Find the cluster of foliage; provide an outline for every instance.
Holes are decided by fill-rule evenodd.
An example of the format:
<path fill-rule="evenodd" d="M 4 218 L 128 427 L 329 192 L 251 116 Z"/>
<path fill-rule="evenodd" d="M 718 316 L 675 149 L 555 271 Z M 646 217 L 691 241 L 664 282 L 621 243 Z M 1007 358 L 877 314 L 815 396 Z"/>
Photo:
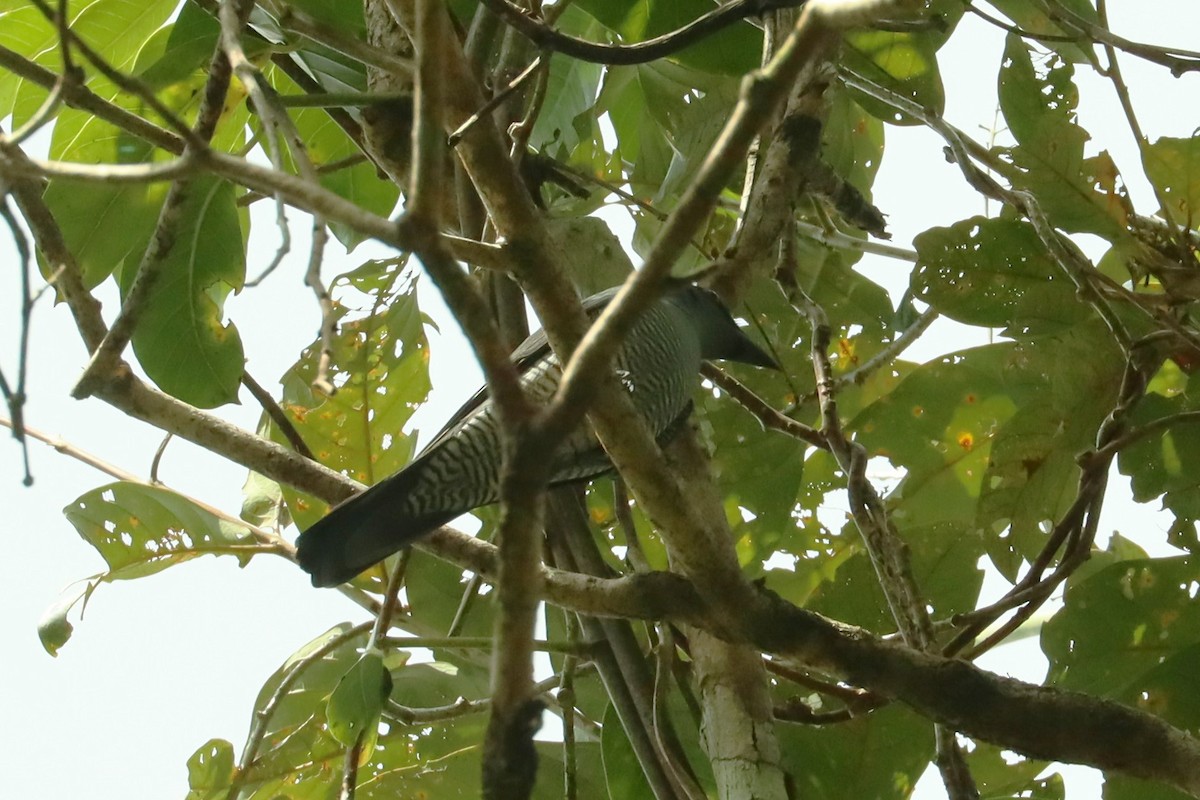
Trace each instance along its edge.
<path fill-rule="evenodd" d="M 783 796 L 904 798 L 936 757 L 952 797 L 1062 797 L 1063 786 L 1046 761 L 1077 760 L 1106 769 L 1109 798 L 1200 796 L 1185 732 L 1200 726 L 1195 686 L 1200 648 L 1196 551 L 1200 498 L 1200 389 L 1189 385 L 1200 351 L 1195 317 L 1200 140 L 1139 136 L 1141 164 L 1117 164 L 1077 122 L 1076 69 L 1102 70 L 1127 101 L 1116 58 L 1143 57 L 1179 74 L 1200 68 L 1200 56 L 1120 40 L 1089 0 L 990 0 L 989 12 L 957 0 L 885 4 L 843 36 L 822 28 L 821 55 L 762 107 L 745 79 L 782 48 L 803 2 L 732 3 L 743 12 L 700 40 L 675 33 L 714 9 L 707 0 L 575 0 L 526 15 L 539 51 L 501 0 L 436 3 L 206 2 L 99 0 L 61 5 L 0 0 L 0 113 L 13 128 L 0 142 L 0 172 L 36 244 L 42 276 L 69 305 L 95 361 L 78 389 L 248 467 L 245 506 L 234 515 L 147 481 L 117 480 L 70 502 L 66 517 L 109 567 L 46 615 L 41 640 L 52 654 L 69 640 L 71 608 L 105 582 L 140 578 L 205 555 L 292 557 L 291 524 L 307 527 L 358 482 L 370 484 L 405 465 L 416 449 L 404 427 L 430 393 L 425 317 L 416 303 L 414 251 L 431 270 L 436 260 L 388 220 L 408 187 L 412 121 L 413 49 L 445 47 L 404 14 L 443 14 L 498 103 L 472 122 L 456 151 L 459 196 L 440 198 L 442 246 L 464 263 L 508 338 L 520 338 L 524 304 L 505 268 L 536 298 L 539 276 L 513 265 L 527 243 L 504 207 L 530 197 L 502 197 L 470 149 L 480 127 L 508 143 L 572 277 L 584 293 L 623 280 L 631 265 L 595 211 L 615 202 L 629 206 L 638 256 L 659 252 L 682 216 L 691 245 L 672 260 L 675 275 L 704 274 L 775 349 L 781 373 L 713 369 L 695 412 L 741 572 L 781 602 L 881 636 L 900 632 L 926 689 L 912 689 L 894 668 L 897 649 L 867 635 L 874 661 L 748 629 L 746 640 L 717 646 L 750 649 L 769 713 L 723 708 L 708 633 L 731 638 L 719 615 L 601 622 L 578 611 L 621 617 L 598 586 L 587 604 L 564 583 L 541 609 L 554 673 L 534 688 L 563 720 L 561 742 L 538 741 L 537 797 L 601 797 Z M 244 747 L 212 739 L 188 761 L 192 797 L 327 797 L 346 781 L 358 797 L 470 795 L 478 787 L 491 696 L 486 641 L 503 627 L 488 566 L 452 535 L 369 570 L 343 590 L 369 620 L 319 633 L 264 682 Z M 248 205 L 274 199 L 315 215 L 309 281 L 325 314 L 322 338 L 304 344 L 274 397 L 246 374 L 240 338 L 223 302 L 247 286 Z M 869 203 L 888 125 L 925 125 L 943 137 L 965 180 L 1000 209 L 924 231 L 909 250 L 878 244 L 883 218 Z M 981 145 L 946 122 L 938 53 L 968 11 L 1008 28 L 997 98 L 1011 142 Z M 1014 699 L 1012 725 L 946 675 L 941 655 L 969 661 L 1009 637 L 1065 586 L 1063 607 L 1040 629 L 1053 691 Z M 601 479 L 586 491 L 588 520 L 597 576 L 656 575 L 676 564 L 675 546 L 619 484 Z M 1175 520 L 1167 538 L 1182 554 L 1154 559 L 1119 535 L 1101 552 L 1093 541 L 1114 460 L 1141 502 L 1160 498 Z M 999 333 L 994 342 L 916 364 L 903 353 L 939 316 Z M 368 262 L 323 284 L 320 269 L 324 230 L 349 250 L 369 238 L 397 246 L 396 259 Z M 896 298 L 854 268 L 867 252 L 912 261 L 910 290 Z M 230 431 L 210 410 L 235 401 L 244 386 L 265 408 L 258 432 Z M 106 326 L 90 305 L 93 290 L 111 281 L 122 293 L 122 316 Z M 1180 749 L 1124 760 L 1111 754 L 1164 729 Z M 739 113 L 762 135 L 755 161 L 726 145 Z M 1156 208 L 1137 208 L 1120 176 L 1139 168 L 1155 190 Z M 1014 584 L 1001 603 L 979 607 L 984 564 Z M 904 477 L 882 495 L 862 470 L 868 457 L 884 459 Z M 592 55 L 580 43 L 631 43 L 666 39 L 653 61 L 619 46 Z M 442 124 L 458 129 L 458 98 L 478 92 L 441 86 Z M 1052 739 L 1037 730 L 1065 697 L 1093 727 L 1064 712 Z M 21 144 L 36 130 L 50 130 L 48 159 L 27 157 Z M 1099 236 L 1108 250 L 1094 262 L 1074 242 L 1078 233 Z M 852 509 L 839 529 L 819 510 L 847 496 Z M 413 641 L 434 651 L 433 663 L 407 663 Z M 494 532 L 501 513 L 481 508 L 482 539 Z M 18 429 L 22 392 L 3 385 Z M 1131 728 L 1103 729 L 1118 705 Z M 737 761 L 757 778 L 722 774 Z M 242 159 L 260 151 L 270 169 Z"/>

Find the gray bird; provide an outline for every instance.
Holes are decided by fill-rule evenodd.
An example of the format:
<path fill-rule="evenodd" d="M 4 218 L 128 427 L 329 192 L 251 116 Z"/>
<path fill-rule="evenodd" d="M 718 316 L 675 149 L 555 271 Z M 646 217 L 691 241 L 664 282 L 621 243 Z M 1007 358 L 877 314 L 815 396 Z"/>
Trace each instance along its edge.
<path fill-rule="evenodd" d="M 428 446 L 408 466 L 343 503 L 302 533 L 297 542 L 297 559 L 317 587 L 338 585 L 466 511 L 498 501 L 501 458 L 501 434 L 498 414 L 482 387 L 458 410 Z M 689 412 L 702 360 L 723 359 L 778 369 L 776 362 L 741 331 L 726 308 L 712 291 L 688 284 L 665 295 L 639 318 L 616 355 L 614 368 L 636 407 L 660 441 L 672 435 Z M 611 469 L 611 464 L 586 421 L 565 438 L 555 456 L 550 486 L 588 480 Z M 561 381 L 562 369 L 543 332 L 535 332 L 512 353 L 525 390 L 535 402 L 546 403 Z M 586 298 L 584 308 L 592 318 L 614 297 L 616 288 Z"/>

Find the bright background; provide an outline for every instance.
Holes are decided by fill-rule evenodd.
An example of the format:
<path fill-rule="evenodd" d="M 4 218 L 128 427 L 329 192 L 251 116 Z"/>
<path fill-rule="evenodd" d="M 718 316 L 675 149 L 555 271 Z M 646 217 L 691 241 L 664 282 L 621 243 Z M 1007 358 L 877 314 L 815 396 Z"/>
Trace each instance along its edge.
<path fill-rule="evenodd" d="M 5 796 L 18 797 L 162 798 L 187 794 L 185 760 L 210 737 L 228 738 L 239 751 L 249 727 L 252 704 L 261 684 L 291 652 L 338 621 L 362 621 L 364 612 L 333 591 L 312 589 L 301 570 L 278 558 L 257 558 L 242 570 L 232 558 L 205 558 L 138 581 L 101 585 L 58 658 L 49 658 L 37 639 L 36 622 L 65 587 L 104 568 L 100 557 L 80 541 L 60 509 L 109 478 L 36 442 L 30 444 L 35 486 L 25 489 L 19 449 L 11 440 L 0 451 L 0 509 L 8 523 L 0 531 L 5 577 L 0 583 L 0 683 L 4 688 L 0 751 L 6 754 Z M 163 435 L 97 401 L 73 402 L 68 393 L 87 361 L 69 313 L 45 296 L 34 311 L 26 423 L 144 478 Z M 995 213 L 942 156 L 942 141 L 924 128 L 887 128 L 887 150 L 874 190 L 874 201 L 887 215 L 894 244 L 907 247 L 916 233 L 975 214 Z M 269 388 L 317 333 L 319 312 L 302 279 L 307 246 L 308 219 L 292 211 L 293 253 L 264 285 L 230 299 L 226 308 L 242 335 L 250 372 Z M 938 58 L 947 89 L 947 118 L 981 142 L 989 140 L 997 119 L 995 89 L 1004 35 L 969 13 Z M 1120 62 L 1145 134 L 1189 137 L 1200 123 L 1200 74 L 1173 79 L 1167 70 L 1125 55 Z M 478 383 L 478 371 L 431 286 L 421 285 L 421 308 L 441 322 L 441 334 L 430 330 L 434 395 L 413 423 L 430 433 Z M 1080 124 L 1096 137 L 1089 154 L 1107 148 L 1123 171 L 1137 208 L 1147 214 L 1156 204 L 1140 177 L 1136 147 L 1110 85 L 1086 68 L 1079 68 Z M 246 471 L 179 439 L 169 445 L 158 476 L 170 487 L 236 513 Z M 1200 27 L 1200 2 L 1185 0 L 1125 1 L 1109 9 L 1113 29 L 1129 39 L 1190 48 Z M 1128 482 L 1119 477 L 1111 486 L 1101 536 L 1118 530 L 1155 554 L 1165 554 L 1166 514 L 1128 500 Z M 19 262 L 8 236 L 0 234 L 0 365 L 14 382 L 18 335 Z M 1025 639 L 986 656 L 981 665 L 1025 680 L 1041 681 L 1046 667 L 1035 639 Z M 905 357 L 920 360 L 985 341 L 978 332 L 942 320 Z M 266 203 L 258 205 L 248 271 L 254 276 L 270 259 L 277 242 Z M 907 283 L 908 264 L 869 255 L 856 267 L 900 297 Z M 368 243 L 346 257 L 335 242 L 328 250 L 327 277 L 391 252 Z M 1100 796 L 1100 775 L 1091 769 L 1069 768 L 1069 797 L 1078 800 Z M 245 395 L 242 404 L 218 412 L 243 427 L 254 428 L 260 409 Z M 626 244 L 633 230 L 623 210 L 605 214 Z M 935 773 L 918 787 L 919 798 L 945 797 Z M 110 321 L 119 304 L 110 290 L 103 305 Z M 992 574 L 984 592 L 1003 593 L 1003 582 Z M 830 506 L 829 514 L 840 518 L 845 509 Z"/>

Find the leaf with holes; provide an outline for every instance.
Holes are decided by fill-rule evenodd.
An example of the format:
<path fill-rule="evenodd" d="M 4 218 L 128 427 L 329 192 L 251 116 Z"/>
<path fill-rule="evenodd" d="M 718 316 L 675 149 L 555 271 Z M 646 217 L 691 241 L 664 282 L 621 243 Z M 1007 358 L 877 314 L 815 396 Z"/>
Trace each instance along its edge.
<path fill-rule="evenodd" d="M 1042 647 L 1050 661 L 1049 680 L 1061 687 L 1143 704 L 1150 696 L 1139 697 L 1153 681 L 1166 678 L 1161 671 L 1173 657 L 1185 657 L 1194 664 L 1196 652 L 1200 649 L 1200 608 L 1195 599 L 1200 589 L 1200 562 L 1194 557 L 1121 560 L 1071 582 L 1065 595 L 1063 608 L 1042 628 Z M 1195 701 L 1179 697 L 1188 718 L 1187 728 L 1197 725 Z M 1193 679 L 1183 694 L 1195 696 Z"/>
<path fill-rule="evenodd" d="M 107 581 L 140 578 L 204 555 L 234 555 L 244 564 L 253 554 L 270 551 L 269 546 L 259 544 L 247 528 L 220 518 L 191 500 L 165 488 L 127 482 L 117 482 L 87 492 L 65 508 L 64 513 L 81 537 L 98 551 L 108 565 L 108 570 L 102 577 Z"/>
<path fill-rule="evenodd" d="M 1085 144 L 1092 138 L 1077 122 L 1078 93 L 1072 65 L 1054 54 L 1035 66 L 1032 51 L 1019 37 L 1009 34 L 999 81 L 999 103 L 1018 146 L 997 151 L 1009 167 L 1004 171 L 1015 187 L 1031 192 L 1053 224 L 1070 232 L 1093 232 L 1112 241 L 1121 239 L 1133 209 L 1115 164 L 1106 151 L 1085 158 Z"/>
<path fill-rule="evenodd" d="M 205 743 L 187 761 L 189 792 L 186 800 L 215 800 L 226 796 L 234 776 L 234 753 L 232 744 L 226 740 L 214 738 Z"/>
<path fill-rule="evenodd" d="M 282 378 L 283 394 L 281 405 L 319 462 L 369 485 L 401 468 L 413 458 L 416 438 L 403 432 L 404 426 L 431 390 L 428 372 L 428 345 L 423 328 L 428 322 L 417 305 L 415 282 L 399 263 L 373 261 L 334 281 L 338 329 L 332 342 L 329 378 L 340 389 L 331 397 L 320 396 L 310 387 L 316 374 L 320 341 L 312 343 Z M 283 491 L 291 515 L 303 529 L 325 514 L 327 505 L 286 486 Z M 359 298 L 369 298 L 365 313 L 353 313 L 345 304 Z M 286 442 L 273 423 L 266 423 L 266 430 L 275 441 Z"/>
<path fill-rule="evenodd" d="M 1162 193 L 1172 218 L 1194 229 L 1200 224 L 1200 135 L 1194 135 L 1187 139 L 1164 137 L 1147 146 L 1146 163 L 1148 176 Z"/>
<path fill-rule="evenodd" d="M 973 217 L 944 228 L 932 228 L 913 239 L 918 255 L 917 267 L 912 276 L 912 288 L 915 296 L 951 318 L 969 325 L 1002 328 L 1006 336 L 1019 337 L 1059 331 L 1091 317 L 1092 311 L 1076 297 L 1075 286 L 1050 258 L 1032 226 L 1023 220 Z"/>

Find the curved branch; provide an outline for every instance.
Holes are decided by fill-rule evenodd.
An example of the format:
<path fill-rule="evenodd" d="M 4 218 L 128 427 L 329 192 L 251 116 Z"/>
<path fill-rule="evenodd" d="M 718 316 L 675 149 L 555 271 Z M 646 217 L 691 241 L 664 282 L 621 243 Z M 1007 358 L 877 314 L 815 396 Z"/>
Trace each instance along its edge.
<path fill-rule="evenodd" d="M 480 0 L 482 4 L 540 48 L 560 53 L 582 61 L 611 65 L 632 65 L 644 63 L 668 56 L 748 17 L 759 16 L 773 10 L 803 6 L 807 0 L 737 0 L 718 7 L 678 29 L 644 41 L 626 45 L 602 44 L 561 33 L 507 0 Z"/>

